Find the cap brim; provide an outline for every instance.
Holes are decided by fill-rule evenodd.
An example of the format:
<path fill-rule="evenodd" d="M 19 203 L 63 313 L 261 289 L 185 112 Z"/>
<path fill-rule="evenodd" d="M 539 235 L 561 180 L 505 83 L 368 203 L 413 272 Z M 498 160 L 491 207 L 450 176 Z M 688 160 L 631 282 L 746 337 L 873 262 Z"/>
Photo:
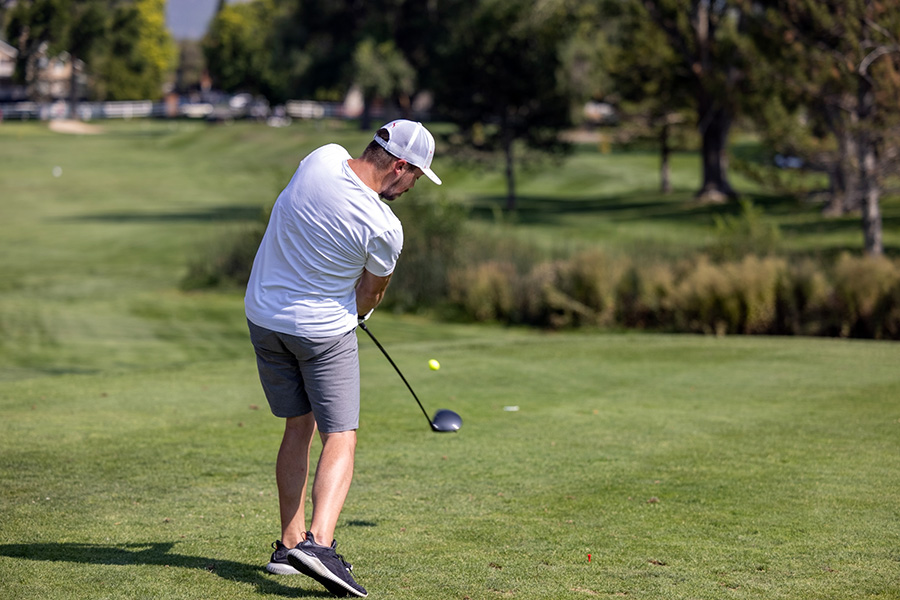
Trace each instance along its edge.
<path fill-rule="evenodd" d="M 429 168 L 420 168 L 423 173 L 433 182 L 438 185 L 441 185 L 442 183 L 441 179 Z"/>

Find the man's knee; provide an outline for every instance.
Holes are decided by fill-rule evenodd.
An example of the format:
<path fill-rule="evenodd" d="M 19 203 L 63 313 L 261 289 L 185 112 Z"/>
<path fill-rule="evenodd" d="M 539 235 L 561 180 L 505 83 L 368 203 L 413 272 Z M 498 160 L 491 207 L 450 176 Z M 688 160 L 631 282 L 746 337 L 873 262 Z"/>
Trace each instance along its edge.
<path fill-rule="evenodd" d="M 311 437 L 316 428 L 316 422 L 313 413 L 309 413 L 298 417 L 290 417 L 285 419 L 285 435 L 299 435 L 305 437 Z"/>
<path fill-rule="evenodd" d="M 335 446 L 347 446 L 351 448 L 355 448 L 357 439 L 356 430 L 350 430 L 348 431 L 335 432 L 329 433 L 320 431 L 320 436 L 324 445 L 330 443 Z"/>

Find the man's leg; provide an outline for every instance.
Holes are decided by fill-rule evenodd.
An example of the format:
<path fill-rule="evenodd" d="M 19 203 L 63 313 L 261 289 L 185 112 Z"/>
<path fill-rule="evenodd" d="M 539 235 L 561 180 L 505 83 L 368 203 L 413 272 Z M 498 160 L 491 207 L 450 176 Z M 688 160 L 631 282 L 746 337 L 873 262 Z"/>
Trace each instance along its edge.
<path fill-rule="evenodd" d="M 319 460 L 313 485 L 313 517 L 308 539 L 299 547 L 288 550 L 287 560 L 294 569 L 316 580 L 336 596 L 368 597 L 367 590 L 357 583 L 351 574 L 352 566 L 334 549 L 334 530 L 348 492 L 352 478 L 356 439 L 356 431 L 354 429 L 335 433 L 320 433 L 323 443 L 322 453 Z"/>
<path fill-rule="evenodd" d="M 328 546 L 332 544 L 335 528 L 352 481 L 357 436 L 355 430 L 332 433 L 320 433 L 323 447 L 316 470 L 312 493 L 313 509 L 312 523 L 310 529 L 318 544 Z"/>
<path fill-rule="evenodd" d="M 302 416 L 285 419 L 285 429 L 276 464 L 276 477 L 279 499 L 282 533 L 282 543 L 288 548 L 292 548 L 305 539 L 305 504 L 309 467 L 309 457 L 311 442 L 317 426 L 312 412 Z"/>

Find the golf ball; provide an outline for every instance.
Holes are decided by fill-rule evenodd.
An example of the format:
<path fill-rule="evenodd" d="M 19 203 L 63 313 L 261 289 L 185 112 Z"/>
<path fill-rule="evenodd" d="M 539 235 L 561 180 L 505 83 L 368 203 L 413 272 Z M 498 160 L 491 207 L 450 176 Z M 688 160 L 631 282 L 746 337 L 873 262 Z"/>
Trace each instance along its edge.
<path fill-rule="evenodd" d="M 430 369 L 435 371 L 440 369 L 440 364 L 436 359 L 432 359 L 428 361 L 428 364 Z"/>

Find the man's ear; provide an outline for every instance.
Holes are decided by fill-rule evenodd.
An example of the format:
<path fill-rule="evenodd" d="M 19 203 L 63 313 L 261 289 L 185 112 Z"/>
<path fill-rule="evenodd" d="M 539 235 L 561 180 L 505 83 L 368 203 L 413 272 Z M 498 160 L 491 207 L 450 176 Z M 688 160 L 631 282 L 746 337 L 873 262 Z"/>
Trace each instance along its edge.
<path fill-rule="evenodd" d="M 400 173 L 409 168 L 410 164 L 406 160 L 402 159 L 397 159 L 394 164 L 394 170 Z"/>

